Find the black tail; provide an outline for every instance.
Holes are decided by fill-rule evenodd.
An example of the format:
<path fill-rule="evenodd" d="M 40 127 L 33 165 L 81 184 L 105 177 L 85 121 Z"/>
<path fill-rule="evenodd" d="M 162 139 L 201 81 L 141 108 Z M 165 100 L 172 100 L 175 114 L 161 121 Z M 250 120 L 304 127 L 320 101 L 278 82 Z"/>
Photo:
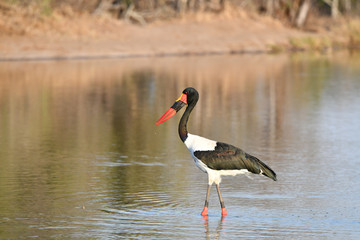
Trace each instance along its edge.
<path fill-rule="evenodd" d="M 259 160 L 260 168 L 262 171 L 262 173 L 259 173 L 270 178 L 274 180 L 275 181 L 277 180 L 276 175 L 276 173 L 269 167 L 264 163 Z"/>
<path fill-rule="evenodd" d="M 253 173 L 257 173 L 263 175 L 272 179 L 275 181 L 277 180 L 276 175 L 276 173 L 268 166 L 260 160 L 254 156 L 248 155 L 248 156 L 252 161 L 257 163 L 259 167 L 259 169 L 255 172 Z"/>

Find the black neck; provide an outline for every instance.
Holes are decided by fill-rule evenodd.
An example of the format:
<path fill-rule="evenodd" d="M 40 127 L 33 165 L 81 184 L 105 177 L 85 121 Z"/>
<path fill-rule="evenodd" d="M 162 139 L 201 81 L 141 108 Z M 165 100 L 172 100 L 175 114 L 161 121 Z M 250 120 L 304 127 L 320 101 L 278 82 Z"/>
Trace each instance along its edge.
<path fill-rule="evenodd" d="M 187 124 L 191 111 L 192 111 L 196 104 L 196 101 L 195 101 L 191 103 L 193 104 L 189 104 L 181 118 L 178 129 L 179 135 L 182 141 L 184 142 L 187 138 L 188 137 Z"/>

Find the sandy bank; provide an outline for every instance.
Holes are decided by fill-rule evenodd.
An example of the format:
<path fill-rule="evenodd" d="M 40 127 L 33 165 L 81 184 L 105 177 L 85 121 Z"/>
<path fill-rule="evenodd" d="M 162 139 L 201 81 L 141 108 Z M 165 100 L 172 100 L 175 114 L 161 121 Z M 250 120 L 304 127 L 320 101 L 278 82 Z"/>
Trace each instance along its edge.
<path fill-rule="evenodd" d="M 142 26 L 111 19 L 88 16 L 68 17 L 56 14 L 50 18 L 37 20 L 21 19 L 17 20 L 21 30 L 12 32 L 7 28 L 0 37 L 0 60 L 61 59 L 86 58 L 153 56 L 199 54 L 250 53 L 267 52 L 272 50 L 275 46 L 288 46 L 291 39 L 311 36 L 316 34 L 303 32 L 283 26 L 279 21 L 263 17 L 249 17 L 245 15 L 227 16 L 206 15 L 201 17 L 186 18 L 186 20 L 179 19 L 170 21 L 153 23 Z"/>

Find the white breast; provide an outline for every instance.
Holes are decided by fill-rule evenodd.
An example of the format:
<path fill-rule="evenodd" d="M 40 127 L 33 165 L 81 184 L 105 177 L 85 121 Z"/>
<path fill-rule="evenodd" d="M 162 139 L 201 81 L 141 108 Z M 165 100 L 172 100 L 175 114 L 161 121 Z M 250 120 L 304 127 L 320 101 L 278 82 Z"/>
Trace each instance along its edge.
<path fill-rule="evenodd" d="M 184 143 L 188 149 L 192 156 L 194 160 L 197 167 L 204 172 L 208 173 L 210 169 L 194 155 L 195 150 L 196 151 L 211 151 L 215 149 L 216 145 L 216 141 L 210 140 L 196 135 L 188 134 L 188 136 Z"/>
<path fill-rule="evenodd" d="M 196 135 L 188 134 L 188 136 L 184 143 L 192 155 L 195 151 L 210 151 L 215 149 L 217 142 L 206 138 L 202 137 Z"/>

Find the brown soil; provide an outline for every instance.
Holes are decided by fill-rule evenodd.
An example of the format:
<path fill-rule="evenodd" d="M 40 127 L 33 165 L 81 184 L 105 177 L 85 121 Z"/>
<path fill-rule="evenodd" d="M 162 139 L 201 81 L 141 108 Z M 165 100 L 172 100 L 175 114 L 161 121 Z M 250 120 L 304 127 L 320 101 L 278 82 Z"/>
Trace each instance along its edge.
<path fill-rule="evenodd" d="M 172 55 L 226 53 L 253 53 L 270 51 L 276 46 L 288 47 L 290 39 L 311 36 L 316 34 L 299 31 L 285 26 L 280 22 L 270 18 L 250 15 L 240 10 L 227 10 L 222 15 L 206 14 L 189 15 L 185 17 L 169 21 L 155 22 L 143 26 L 107 17 L 97 17 L 86 14 L 76 14 L 69 8 L 63 8 L 48 16 L 41 14 L 36 9 L 20 9 L 13 7 L 0 7 L 0 59 L 5 60 L 86 58 L 109 57 L 152 56 Z"/>

